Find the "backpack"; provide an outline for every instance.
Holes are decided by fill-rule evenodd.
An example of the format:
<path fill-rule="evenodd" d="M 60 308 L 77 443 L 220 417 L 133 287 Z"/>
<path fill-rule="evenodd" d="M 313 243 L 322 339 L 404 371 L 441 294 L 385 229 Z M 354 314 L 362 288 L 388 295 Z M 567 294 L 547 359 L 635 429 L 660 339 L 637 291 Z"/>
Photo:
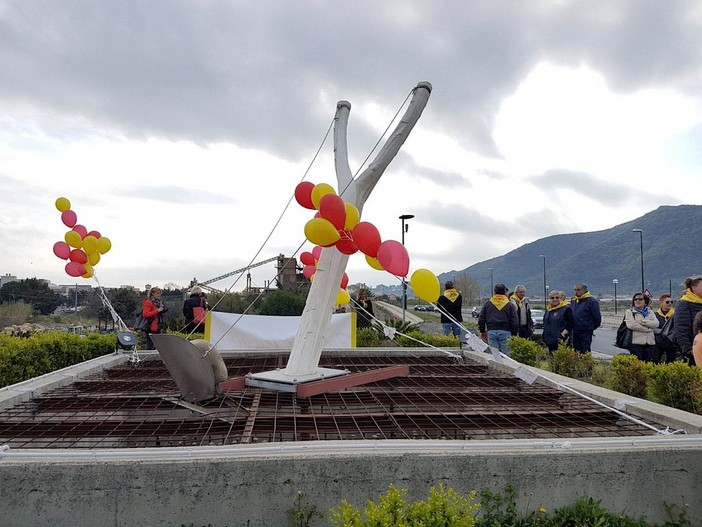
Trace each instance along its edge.
<path fill-rule="evenodd" d="M 193 307 L 193 317 L 194 315 L 193 323 L 200 324 L 204 323 L 206 314 L 204 307 L 204 303 L 202 298 L 200 298 L 200 304 Z"/>
<path fill-rule="evenodd" d="M 627 327 L 625 322 L 623 319 L 620 325 L 617 330 L 615 341 L 614 345 L 619 348 L 626 349 L 630 349 L 632 342 L 632 338 L 633 334 L 632 330 Z"/>

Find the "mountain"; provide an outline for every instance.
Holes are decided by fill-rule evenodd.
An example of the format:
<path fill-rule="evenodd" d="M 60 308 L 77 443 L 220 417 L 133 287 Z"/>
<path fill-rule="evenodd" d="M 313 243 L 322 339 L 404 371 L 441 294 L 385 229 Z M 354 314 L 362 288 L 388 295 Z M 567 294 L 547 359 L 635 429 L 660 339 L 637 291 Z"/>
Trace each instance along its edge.
<path fill-rule="evenodd" d="M 479 284 L 483 295 L 487 296 L 491 282 L 491 267 L 493 283 L 504 282 L 510 290 L 517 284 L 525 284 L 528 295 L 544 295 L 544 259 L 539 255 L 545 255 L 546 284 L 552 289 L 564 290 L 570 297 L 573 293 L 573 285 L 577 282 L 586 283 L 594 296 L 614 294 L 613 279 L 618 279 L 617 295 L 632 295 L 641 289 L 641 235 L 631 229 L 642 229 L 645 285 L 656 297 L 670 289 L 676 299 L 684 287 L 680 284 L 686 277 L 702 273 L 702 248 L 700 244 L 700 230 L 702 226 L 702 205 L 682 205 L 678 206 L 663 206 L 632 221 L 601 231 L 550 236 L 522 246 L 502 256 L 478 263 L 464 269 L 438 274 L 441 283 L 465 273 Z"/>

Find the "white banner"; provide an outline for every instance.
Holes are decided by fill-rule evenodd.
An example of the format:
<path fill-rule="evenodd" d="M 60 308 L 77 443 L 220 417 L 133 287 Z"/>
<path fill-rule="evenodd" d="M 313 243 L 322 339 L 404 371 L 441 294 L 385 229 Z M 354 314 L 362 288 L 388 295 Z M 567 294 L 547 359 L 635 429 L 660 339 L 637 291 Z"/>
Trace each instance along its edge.
<path fill-rule="evenodd" d="M 216 347 L 220 352 L 225 351 L 270 349 L 291 349 L 302 317 L 281 316 L 244 315 L 211 311 L 208 315 L 205 338 L 212 343 L 216 343 Z M 354 313 L 340 313 L 332 315 L 323 348 L 350 348 L 355 347 L 355 320 Z"/>

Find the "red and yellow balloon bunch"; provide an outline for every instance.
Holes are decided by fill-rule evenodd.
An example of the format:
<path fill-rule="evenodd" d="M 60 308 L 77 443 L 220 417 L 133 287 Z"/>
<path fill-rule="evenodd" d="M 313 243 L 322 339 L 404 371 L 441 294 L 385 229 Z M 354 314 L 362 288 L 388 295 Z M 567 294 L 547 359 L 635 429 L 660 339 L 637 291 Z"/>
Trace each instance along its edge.
<path fill-rule="evenodd" d="M 295 198 L 302 207 L 318 211 L 313 219 L 307 222 L 304 230 L 306 238 L 311 242 L 321 247 L 335 246 L 341 253 L 350 255 L 360 251 L 364 254 L 369 265 L 378 270 L 385 270 L 399 277 L 406 277 L 409 270 L 409 256 L 403 244 L 393 240 L 382 241 L 378 230 L 371 222 L 360 222 L 360 215 L 358 209 L 338 196 L 332 187 L 324 182 L 316 185 L 310 182 L 302 182 L 295 188 Z"/>
<path fill-rule="evenodd" d="M 76 277 L 91 278 L 94 273 L 93 269 L 101 259 L 101 255 L 107 253 L 111 248 L 111 240 L 95 230 L 89 232 L 86 227 L 77 223 L 77 215 L 71 208 L 70 201 L 64 197 L 59 197 L 54 204 L 61 213 L 62 222 L 69 228 L 64 237 L 64 241 L 56 242 L 53 247 L 54 254 L 63 260 L 68 260 L 65 267 L 65 271 L 69 276 Z"/>

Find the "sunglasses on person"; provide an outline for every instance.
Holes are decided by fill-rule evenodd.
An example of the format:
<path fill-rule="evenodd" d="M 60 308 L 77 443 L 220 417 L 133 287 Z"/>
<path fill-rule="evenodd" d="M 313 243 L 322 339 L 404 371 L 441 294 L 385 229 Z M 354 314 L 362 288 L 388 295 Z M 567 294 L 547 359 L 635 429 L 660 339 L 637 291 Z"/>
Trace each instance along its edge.
<path fill-rule="evenodd" d="M 667 300 L 669 301 L 665 301 L 664 303 L 667 304 L 671 304 L 675 303 L 671 300 Z"/>
<path fill-rule="evenodd" d="M 560 299 L 560 297 L 558 296 L 552 296 L 554 297 L 550 297 L 548 298 L 552 300 L 556 299 Z"/>

